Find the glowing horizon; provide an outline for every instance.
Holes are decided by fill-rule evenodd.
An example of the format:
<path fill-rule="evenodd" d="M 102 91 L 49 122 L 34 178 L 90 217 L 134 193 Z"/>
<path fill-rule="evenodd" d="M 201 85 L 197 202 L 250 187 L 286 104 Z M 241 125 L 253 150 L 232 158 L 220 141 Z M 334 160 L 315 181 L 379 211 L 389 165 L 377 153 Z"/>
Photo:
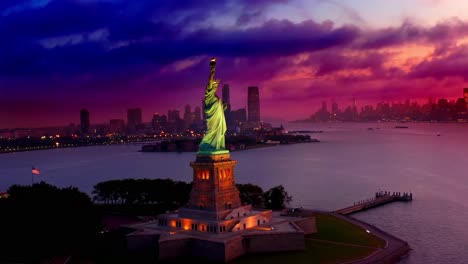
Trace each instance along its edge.
<path fill-rule="evenodd" d="M 116 118 L 125 120 L 127 108 L 142 107 L 145 122 L 149 121 L 153 112 L 166 113 L 170 109 L 183 109 L 184 105 L 199 106 L 206 81 L 206 63 L 212 57 L 216 57 L 219 78 L 230 85 L 232 110 L 247 106 L 247 86 L 259 86 L 263 119 L 293 120 L 308 117 L 320 106 L 321 101 L 335 100 L 342 106 L 350 105 L 353 97 L 360 105 L 384 101 L 425 100 L 429 97 L 455 99 L 462 96 L 462 88 L 468 87 L 468 60 L 463 59 L 468 55 L 468 16 L 462 12 L 468 3 L 460 1 L 437 0 L 393 1 L 351 0 L 312 0 L 216 1 L 200 1 L 196 7 L 185 1 L 141 1 L 137 2 L 84 0 L 68 1 L 37 0 L 33 1 L 8 1 L 0 4 L 0 34 L 5 37 L 0 46 L 0 128 L 50 126 L 79 122 L 79 110 L 85 108 L 90 111 L 92 123 L 103 123 Z"/>

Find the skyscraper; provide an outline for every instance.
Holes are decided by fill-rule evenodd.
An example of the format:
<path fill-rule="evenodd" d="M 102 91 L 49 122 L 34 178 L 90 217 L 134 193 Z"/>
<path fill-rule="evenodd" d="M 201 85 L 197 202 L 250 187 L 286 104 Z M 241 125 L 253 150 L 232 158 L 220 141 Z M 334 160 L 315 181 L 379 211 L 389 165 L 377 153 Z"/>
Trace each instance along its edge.
<path fill-rule="evenodd" d="M 195 106 L 194 115 L 194 123 L 199 126 L 202 121 L 201 113 L 201 109 L 198 105 L 196 108 Z"/>
<path fill-rule="evenodd" d="M 167 117 L 164 115 L 159 115 L 159 113 L 155 113 L 153 116 L 152 121 L 153 132 L 159 133 L 162 131 L 166 130 L 167 121 Z"/>
<path fill-rule="evenodd" d="M 455 108 L 456 112 L 460 114 L 465 112 L 467 111 L 467 107 L 466 103 L 465 98 L 458 98 L 455 104 Z"/>
<path fill-rule="evenodd" d="M 222 90 L 222 99 L 223 103 L 227 106 L 227 111 L 230 111 L 230 89 L 228 84 L 224 84 Z"/>
<path fill-rule="evenodd" d="M 468 106 L 468 88 L 464 88 L 464 92 L 463 90 L 464 94 L 464 97 L 465 101 L 467 104 Z"/>
<path fill-rule="evenodd" d="M 90 124 L 90 120 L 89 111 L 85 109 L 82 109 L 80 112 L 80 118 L 81 130 L 80 128 L 81 135 L 87 135 L 89 134 Z"/>
<path fill-rule="evenodd" d="M 191 108 L 189 104 L 188 103 L 185 107 L 184 112 L 184 127 L 185 129 L 189 128 L 192 124 L 193 123 L 192 116 Z"/>
<path fill-rule="evenodd" d="M 326 101 L 322 101 L 322 105 L 321 110 L 325 112 L 327 111 L 327 105 Z"/>
<path fill-rule="evenodd" d="M 128 109 L 127 114 L 127 128 L 129 133 L 133 133 L 137 131 L 137 129 L 141 127 L 142 123 L 142 110 L 139 108 L 131 108 L 133 109 Z"/>
<path fill-rule="evenodd" d="M 180 121 L 180 114 L 179 110 L 168 110 L 168 122 L 171 123 L 176 123 L 179 119 Z"/>
<path fill-rule="evenodd" d="M 184 120 L 180 118 L 180 111 L 178 110 L 168 110 L 167 123 L 167 128 L 170 133 L 181 132 L 184 130 Z"/>
<path fill-rule="evenodd" d="M 332 114 L 337 114 L 339 111 L 338 103 L 337 103 L 334 101 L 332 101 Z"/>
<path fill-rule="evenodd" d="M 356 99 L 354 98 L 353 98 L 352 109 L 352 120 L 355 121 L 356 121 L 358 116 L 358 112 L 356 103 Z"/>
<path fill-rule="evenodd" d="M 225 117 L 228 131 L 232 131 L 234 128 L 234 123 L 233 123 L 231 107 L 230 100 L 230 89 L 228 84 L 224 84 L 222 91 L 222 99 L 223 103 L 226 107 L 225 112 Z"/>
<path fill-rule="evenodd" d="M 248 121 L 251 122 L 260 122 L 260 111 L 259 92 L 259 88 L 257 87 L 248 87 Z"/>

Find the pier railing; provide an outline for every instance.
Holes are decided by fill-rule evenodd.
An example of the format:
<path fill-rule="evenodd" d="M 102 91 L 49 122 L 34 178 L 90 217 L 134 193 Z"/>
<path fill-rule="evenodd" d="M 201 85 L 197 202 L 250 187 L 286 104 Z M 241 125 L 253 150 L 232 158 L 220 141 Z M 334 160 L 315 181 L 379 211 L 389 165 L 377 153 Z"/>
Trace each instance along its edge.
<path fill-rule="evenodd" d="M 344 215 L 348 215 L 383 205 L 389 203 L 397 201 L 401 201 L 406 202 L 412 201 L 413 197 L 412 193 L 407 193 L 383 191 L 375 192 L 375 196 L 372 198 L 361 200 L 354 203 L 353 206 L 346 207 L 335 211 L 337 213 Z"/>

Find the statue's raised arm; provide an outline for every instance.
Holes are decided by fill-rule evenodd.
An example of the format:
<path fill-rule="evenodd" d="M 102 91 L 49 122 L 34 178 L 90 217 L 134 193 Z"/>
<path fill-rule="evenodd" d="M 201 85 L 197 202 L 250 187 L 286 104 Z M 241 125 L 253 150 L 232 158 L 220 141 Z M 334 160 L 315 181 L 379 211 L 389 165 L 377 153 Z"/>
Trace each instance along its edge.
<path fill-rule="evenodd" d="M 212 58 L 210 61 L 210 73 L 208 83 L 205 90 L 204 103 L 204 109 L 207 125 L 207 131 L 200 144 L 199 153 L 212 154 L 228 152 L 225 149 L 225 143 L 226 123 L 224 113 L 224 106 L 222 102 L 216 94 L 217 86 L 218 88 L 219 81 L 214 79 L 216 64 L 216 59 Z"/>
<path fill-rule="evenodd" d="M 211 104 L 215 102 L 217 98 L 216 94 L 217 88 L 219 84 L 219 81 L 214 79 L 214 77 L 216 69 L 216 61 L 213 57 L 210 61 L 210 73 L 208 83 L 205 90 L 205 95 L 204 104 L 205 106 Z"/>

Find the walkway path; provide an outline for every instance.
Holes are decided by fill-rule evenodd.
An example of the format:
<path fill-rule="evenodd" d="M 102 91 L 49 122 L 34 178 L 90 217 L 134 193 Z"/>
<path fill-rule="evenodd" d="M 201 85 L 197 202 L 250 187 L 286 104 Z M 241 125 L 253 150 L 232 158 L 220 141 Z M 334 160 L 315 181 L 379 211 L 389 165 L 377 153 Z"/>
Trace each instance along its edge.
<path fill-rule="evenodd" d="M 304 238 L 307 240 L 320 242 L 332 244 L 339 245 L 348 246 L 357 247 L 373 249 L 377 250 L 381 248 L 376 247 L 366 246 L 357 244 L 347 243 L 338 242 L 334 241 L 318 239 L 308 238 Z"/>

